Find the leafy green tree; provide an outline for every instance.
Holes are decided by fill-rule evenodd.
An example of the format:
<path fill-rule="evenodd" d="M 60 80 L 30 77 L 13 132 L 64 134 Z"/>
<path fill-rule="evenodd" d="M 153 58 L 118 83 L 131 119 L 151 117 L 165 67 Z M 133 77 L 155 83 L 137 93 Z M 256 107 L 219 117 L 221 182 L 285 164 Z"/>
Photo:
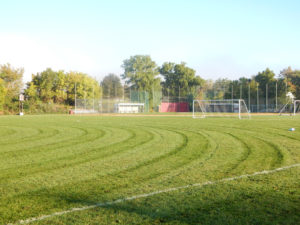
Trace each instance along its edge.
<path fill-rule="evenodd" d="M 95 79 L 91 77 L 86 74 L 78 72 L 72 72 L 66 73 L 63 71 L 54 71 L 49 68 L 44 71 L 33 76 L 31 82 L 27 83 L 27 87 L 25 92 L 30 101 L 31 100 L 41 101 L 45 103 L 50 103 L 74 105 L 75 99 L 75 85 L 76 87 L 77 98 L 85 99 L 100 98 L 100 87 L 98 83 Z"/>
<path fill-rule="evenodd" d="M 122 76 L 123 79 L 125 79 L 126 83 L 137 89 L 141 91 L 148 91 L 150 94 L 153 88 L 153 87 L 157 87 L 160 86 L 160 80 L 158 77 L 159 74 L 157 64 L 153 61 L 152 61 L 151 57 L 147 55 L 134 55 L 136 56 L 131 56 L 130 58 L 123 61 L 122 68 L 124 69 L 124 73 Z"/>
<path fill-rule="evenodd" d="M 125 79 L 125 83 L 129 85 L 131 89 L 132 88 L 138 91 L 147 91 L 149 94 L 150 102 L 149 100 L 150 109 L 154 109 L 154 96 L 155 91 L 159 91 L 161 90 L 159 74 L 158 68 L 155 62 L 151 58 L 150 56 L 146 55 L 136 55 L 129 58 L 123 61 L 122 68 L 124 69 L 124 73 L 122 76 L 123 79 Z"/>
<path fill-rule="evenodd" d="M 122 85 L 120 79 L 117 75 L 111 73 L 109 74 L 103 78 L 103 80 L 101 83 L 102 88 L 104 97 L 109 97 L 113 98 L 120 97 L 123 95 L 123 90 Z"/>
<path fill-rule="evenodd" d="M 282 70 L 280 74 L 280 78 L 284 80 L 286 82 L 287 86 L 286 91 L 291 91 L 295 95 L 297 99 L 300 99 L 300 70 L 292 70 L 291 66 L 286 69 Z"/>
<path fill-rule="evenodd" d="M 4 83 L 4 82 L 0 77 L 0 112 L 2 112 L 3 114 L 4 106 L 5 102 L 6 90 Z"/>
<path fill-rule="evenodd" d="M 67 75 L 64 73 L 65 72 L 61 70 L 56 73 L 56 76 L 52 87 L 53 95 L 53 101 L 57 103 L 65 103 L 67 99 L 66 91 L 67 91 L 66 83 L 66 79 Z"/>
<path fill-rule="evenodd" d="M 76 87 L 76 94 L 77 99 L 99 99 L 101 96 L 101 88 L 98 83 L 97 80 L 91 77 L 86 74 L 78 72 L 74 72 L 70 72 L 66 74 L 65 89 L 66 87 L 67 100 L 68 104 L 73 105 L 74 105 L 75 101 L 75 85 Z"/>
<path fill-rule="evenodd" d="M 33 83 L 37 88 L 38 95 L 40 99 L 44 102 L 49 103 L 53 101 L 54 92 L 53 91 L 54 84 L 57 76 L 57 72 L 53 71 L 51 68 L 47 68 L 46 70 L 33 76 L 32 81 Z"/>
<path fill-rule="evenodd" d="M 4 105 L 3 103 L 4 108 L 8 110 L 8 111 L 15 112 L 18 110 L 18 97 L 22 90 L 23 83 L 22 80 L 23 75 L 24 71 L 22 68 L 17 69 L 13 68 L 10 64 L 3 64 L 5 65 L 0 65 L 0 78 L 2 81 L 2 87 L 3 85 L 5 90 Z"/>
<path fill-rule="evenodd" d="M 30 81 L 32 82 L 28 82 L 27 84 L 27 88 L 25 90 L 25 94 L 28 98 L 29 100 L 33 102 L 37 100 L 38 99 L 37 86 L 33 83 L 35 82 Z"/>
<path fill-rule="evenodd" d="M 275 73 L 268 68 L 266 70 L 258 73 L 255 77 L 255 81 L 259 83 L 261 86 L 265 86 L 267 83 L 271 83 L 271 82 L 275 81 Z"/>
<path fill-rule="evenodd" d="M 162 65 L 163 66 L 159 69 L 160 73 L 164 78 L 163 84 L 164 92 L 169 92 L 167 93 L 171 96 L 186 96 L 191 93 L 194 92 L 195 88 L 200 86 L 204 84 L 204 80 L 199 77 L 200 76 L 195 76 L 195 70 L 191 69 L 192 68 L 187 67 L 185 63 L 177 64 L 171 62 L 167 62 Z"/>
<path fill-rule="evenodd" d="M 276 82 L 275 75 L 275 73 L 268 68 L 266 70 L 258 73 L 255 77 L 255 81 L 259 84 L 259 88 L 262 93 L 266 93 L 266 89 L 268 86 L 268 93 L 271 89 L 272 93 L 270 95 L 270 96 L 274 96 L 274 92 L 275 88 L 271 88 L 272 85 L 273 87 Z"/>

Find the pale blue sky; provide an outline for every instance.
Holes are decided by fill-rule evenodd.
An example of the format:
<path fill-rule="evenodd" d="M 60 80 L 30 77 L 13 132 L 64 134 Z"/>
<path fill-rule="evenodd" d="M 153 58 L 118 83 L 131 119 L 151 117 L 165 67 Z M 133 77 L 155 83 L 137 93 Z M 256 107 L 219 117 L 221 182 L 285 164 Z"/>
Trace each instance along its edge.
<path fill-rule="evenodd" d="M 25 81 L 29 80 L 32 73 L 39 72 L 49 67 L 54 69 L 73 70 L 85 72 L 100 79 L 109 72 L 119 74 L 123 72 L 120 66 L 123 60 L 137 54 L 148 54 L 159 65 L 166 61 L 179 63 L 183 61 L 196 70 L 197 74 L 207 79 L 216 79 L 220 77 L 235 79 L 241 76 L 249 77 L 268 67 L 277 73 L 288 65 L 300 70 L 300 1 L 254 0 L 250 1 L 226 0 L 222 1 L 180 0 L 154 0 L 144 1 L 140 0 L 82 1 L 55 1 L 18 1 L 14 0 L 6 1 L 0 0 L 0 64 L 8 62 L 17 67 L 25 67 Z"/>

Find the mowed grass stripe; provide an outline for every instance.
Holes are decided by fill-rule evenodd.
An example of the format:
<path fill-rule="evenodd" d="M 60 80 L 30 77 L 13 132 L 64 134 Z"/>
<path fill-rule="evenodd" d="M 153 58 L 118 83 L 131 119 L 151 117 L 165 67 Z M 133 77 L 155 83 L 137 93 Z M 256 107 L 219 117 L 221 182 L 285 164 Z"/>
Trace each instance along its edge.
<path fill-rule="evenodd" d="M 246 121 L 219 118 L 215 119 L 195 120 L 190 118 L 172 117 L 96 117 L 49 116 L 25 117 L 14 120 L 9 117 L 0 117 L 0 125 L 22 126 L 26 129 L 32 127 L 42 127 L 46 133 L 48 128 L 51 136 L 51 129 L 57 129 L 62 134 L 34 141 L 24 141 L 21 145 L 12 143 L 0 148 L 0 155 L 8 150 L 13 150 L 13 145 L 17 146 L 23 156 L 0 157 L 0 177 L 5 178 L 0 180 L 0 223 L 5 223 L 38 215 L 91 204 L 101 201 L 109 201 L 125 196 L 130 196 L 136 193 L 146 193 L 172 186 L 177 186 L 210 180 L 216 180 L 233 175 L 239 175 L 265 169 L 269 169 L 279 164 L 284 166 L 291 162 L 299 162 L 299 154 L 297 150 L 300 146 L 297 130 L 293 134 L 286 131 L 295 121 L 279 119 L 277 128 L 272 120 L 253 119 Z M 11 135 L 0 139 L 4 142 L 11 141 Z M 289 136 L 276 136 L 271 133 L 276 133 Z M 6 162 L 10 163 L 10 167 L 4 166 Z M 282 160 L 278 154 L 279 150 L 282 154 Z M 289 176 L 290 181 L 296 178 Z M 37 135 L 37 139 L 42 136 Z"/>
<path fill-rule="evenodd" d="M 9 137 L 7 136 L 10 136 L 16 134 L 18 131 L 18 129 L 13 129 L 12 127 L 0 125 L 0 145 L 1 143 L 1 139 L 4 139 L 5 136 L 5 139 Z"/>
<path fill-rule="evenodd" d="M 290 146 L 292 146 L 295 142 L 296 140 L 296 145 L 298 145 L 300 140 L 296 138 L 285 135 L 279 134 L 274 133 L 269 131 L 261 132 L 254 131 L 241 129 L 242 128 L 233 128 L 231 127 L 227 129 L 232 131 L 230 132 L 236 133 L 240 136 L 244 136 L 241 138 L 246 138 L 251 137 L 257 139 L 256 141 L 251 141 L 248 143 L 252 143 L 259 144 L 257 143 L 262 142 L 269 146 L 270 147 L 261 147 L 260 150 L 265 152 L 269 149 L 272 149 L 275 153 L 271 154 L 273 159 L 270 168 L 275 168 L 283 164 L 283 162 L 289 157 L 284 157 L 288 154 L 293 154 L 297 152 L 293 151 L 290 151 Z M 286 145 L 286 148 L 279 147 L 282 145 L 282 141 L 287 141 L 288 138 L 289 143 L 287 147 Z M 274 138 L 275 135 L 278 138 Z M 290 163 L 292 162 L 287 162 Z"/>
<path fill-rule="evenodd" d="M 245 178 L 250 178 L 261 175 L 271 174 L 288 170 L 299 167 L 300 164 L 296 164 L 288 166 L 277 168 L 273 170 L 258 171 L 252 174 L 246 174 L 239 176 L 234 177 L 224 178 L 220 180 L 212 181 L 208 181 L 201 183 L 190 184 L 185 186 L 173 187 L 167 189 L 155 191 L 155 192 L 148 193 L 136 195 L 130 197 L 126 197 L 111 201 L 102 203 L 100 202 L 93 205 L 86 206 L 77 208 L 73 208 L 68 210 L 52 213 L 54 214 L 44 215 L 39 217 L 35 217 L 19 221 L 18 224 L 27 224 L 33 222 L 38 222 L 46 219 L 71 213 L 83 211 L 100 207 L 110 207 L 122 203 L 130 201 L 142 199 L 147 198 L 158 195 L 177 191 L 181 191 L 187 189 L 191 189 L 195 187 L 203 187 L 213 185 L 217 185 L 220 183 L 239 180 Z"/>
<path fill-rule="evenodd" d="M 76 167 L 79 167 L 80 163 L 77 164 L 73 166 L 75 167 L 70 168 L 70 173 L 67 172 L 67 167 L 60 170 L 55 171 L 55 174 L 52 170 L 51 172 L 52 176 L 60 177 L 66 182 L 72 182 L 74 181 L 73 177 L 75 172 L 75 174 L 79 174 L 74 171 L 76 171 Z M 36 176 L 32 174 L 28 175 L 30 176 L 21 176 L 21 177 L 18 182 L 15 178 L 12 184 L 12 189 L 16 184 L 21 183 L 23 183 L 23 185 L 29 182 L 29 186 L 27 188 L 31 189 L 30 183 L 35 183 Z M 98 172 L 93 174 L 95 174 L 95 176 L 99 177 L 99 171 L 102 175 L 103 173 L 107 173 L 105 169 L 107 166 L 101 162 L 103 159 L 99 162 L 94 162 L 98 164 L 98 167 L 101 166 L 101 168 L 97 168 L 97 165 L 92 165 L 90 161 L 86 163 L 88 163 L 88 167 L 93 171 L 90 172 L 94 172 L 96 171 Z M 118 165 L 117 163 L 119 162 L 119 158 L 117 155 L 117 162 L 110 166 L 112 170 L 113 169 L 119 169 Z M 47 177 L 48 177 L 47 173 L 41 173 L 40 176 L 42 176 L 44 180 L 51 181 L 51 176 L 48 180 Z M 137 142 L 134 140 L 132 140 L 134 145 L 139 146 L 140 149 L 142 147 L 141 142 Z M 127 148 L 127 150 L 132 148 L 129 147 L 134 147 L 133 145 L 125 146 L 123 142 L 121 146 L 120 144 L 121 149 L 125 147 Z M 6 189 L 9 189 L 9 182 L 5 181 L 5 185 Z M 77 182 L 81 179 L 85 179 L 85 177 L 83 176 L 79 178 L 77 177 L 76 183 Z M 82 167 L 78 168 L 79 173 L 85 166 L 83 165 Z M 91 158 L 91 161 L 95 161 L 95 158 Z M 143 138 L 146 137 L 143 132 Z M 109 149 L 112 150 L 109 152 L 113 152 L 113 149 Z M 77 159 L 79 160 L 80 159 L 81 161 L 81 157 Z M 68 176 L 64 175 L 68 173 Z M 69 185 L 73 186 L 73 183 Z M 105 164 L 110 164 L 109 162 Z M 82 182 L 86 182 L 88 181 L 84 181 Z M 49 185 L 51 186 L 51 182 Z M 22 191 L 26 191 L 26 188 L 25 190 Z"/>
<path fill-rule="evenodd" d="M 100 174 L 102 176 L 110 172 L 110 176 L 120 173 L 118 171 L 121 169 L 119 161 L 120 161 L 119 155 L 114 157 L 116 161 L 117 162 L 111 162 L 109 161 L 102 163 L 103 159 L 101 157 L 99 161 L 94 162 L 96 158 L 91 158 L 91 161 L 87 162 L 88 166 L 94 173 L 95 178 L 99 178 Z M 77 174 L 85 167 L 87 166 L 84 165 L 80 166 L 80 163 L 79 163 L 70 168 L 70 173 L 67 172 L 68 168 L 64 168 L 56 171 L 51 171 L 52 176 L 56 174 L 57 179 L 61 174 L 68 174 L 68 176 L 64 175 L 64 176 L 60 178 L 64 180 L 68 183 L 73 182 L 73 174 Z M 24 176 L 19 182 L 31 183 L 35 179 L 35 175 L 31 176 L 32 175 L 28 176 Z M 136 147 L 139 147 L 137 151 L 140 151 L 142 146 L 140 142 L 136 142 L 135 140 L 131 140 L 134 142 L 132 144 L 136 145 Z M 120 144 L 121 149 L 124 148 L 133 150 L 134 145 L 125 146 L 123 142 L 121 146 Z M 47 180 L 51 180 L 50 179 L 46 179 L 48 175 L 46 174 L 48 173 L 39 174 L 42 176 Z M 80 179 L 84 179 L 85 177 L 83 176 L 81 177 L 76 179 L 76 182 L 79 182 Z M 131 165 L 125 165 L 125 169 Z M 114 149 L 109 149 L 111 150 L 110 152 L 114 152 Z M 13 185 L 15 185 L 16 184 L 16 180 L 15 179 Z M 76 167 L 78 168 L 78 172 L 76 173 Z M 114 173 L 113 173 L 109 171 L 113 169 Z M 5 182 L 7 188 L 8 184 L 9 183 Z M 90 178 L 93 182 L 94 178 Z M 74 185 L 75 184 L 71 183 L 70 186 Z M 126 160 L 126 159 L 123 155 L 123 159 Z M 96 163 L 93 166 L 92 162 Z M 87 182 L 89 181 L 84 180 L 83 182 Z M 144 134 L 142 138 L 146 137 Z M 148 143 L 152 145 L 153 147 L 153 143 Z M 160 142 L 163 140 L 157 140 Z M 111 157 L 113 154 L 111 153 Z M 106 170 L 109 169 L 108 171 Z"/>

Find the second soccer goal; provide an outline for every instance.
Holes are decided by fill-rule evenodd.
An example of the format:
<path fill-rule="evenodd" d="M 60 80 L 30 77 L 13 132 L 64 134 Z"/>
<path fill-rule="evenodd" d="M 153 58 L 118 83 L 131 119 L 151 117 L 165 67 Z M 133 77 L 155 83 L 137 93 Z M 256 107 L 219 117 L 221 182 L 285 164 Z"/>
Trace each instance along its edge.
<path fill-rule="evenodd" d="M 242 99 L 226 99 L 224 100 L 193 100 L 193 118 L 203 118 L 211 116 L 220 117 L 237 117 L 240 119 L 246 118 L 250 119 L 250 113 L 244 100 Z"/>

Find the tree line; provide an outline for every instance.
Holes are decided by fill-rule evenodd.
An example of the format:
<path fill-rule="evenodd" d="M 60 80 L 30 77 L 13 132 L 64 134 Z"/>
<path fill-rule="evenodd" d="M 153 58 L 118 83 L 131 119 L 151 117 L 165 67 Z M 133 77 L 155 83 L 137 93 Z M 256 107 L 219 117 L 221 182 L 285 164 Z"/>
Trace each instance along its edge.
<path fill-rule="evenodd" d="M 23 93 L 25 96 L 24 108 L 30 112 L 65 111 L 74 106 L 75 98 L 82 99 L 119 98 L 124 97 L 126 90 L 130 89 L 148 92 L 150 100 L 154 98 L 153 91 L 159 91 L 168 98 L 177 97 L 178 101 L 186 99 L 239 99 L 239 98 L 252 100 L 252 104 L 261 104 L 261 98 L 268 99 L 279 99 L 284 101 L 287 91 L 291 91 L 295 95 L 297 99 L 300 99 L 300 71 L 289 67 L 282 70 L 277 77 L 273 71 L 268 68 L 254 75 L 250 78 L 242 77 L 236 80 L 223 79 L 211 80 L 206 80 L 196 75 L 196 71 L 188 66 L 184 62 L 178 64 L 171 62 L 166 62 L 159 66 L 153 61 L 149 55 L 136 55 L 124 60 L 121 66 L 125 72 L 119 76 L 114 74 L 109 74 L 103 78 L 101 82 L 85 73 L 71 71 L 67 72 L 61 70 L 55 71 L 49 68 L 39 73 L 33 74 L 30 82 L 26 83 L 25 88 L 22 80 L 24 71 L 23 68 L 15 68 L 8 64 L 0 65 L 0 113 L 13 113 L 18 112 L 19 104 L 19 94 Z M 124 85 L 120 82 L 122 78 Z"/>

